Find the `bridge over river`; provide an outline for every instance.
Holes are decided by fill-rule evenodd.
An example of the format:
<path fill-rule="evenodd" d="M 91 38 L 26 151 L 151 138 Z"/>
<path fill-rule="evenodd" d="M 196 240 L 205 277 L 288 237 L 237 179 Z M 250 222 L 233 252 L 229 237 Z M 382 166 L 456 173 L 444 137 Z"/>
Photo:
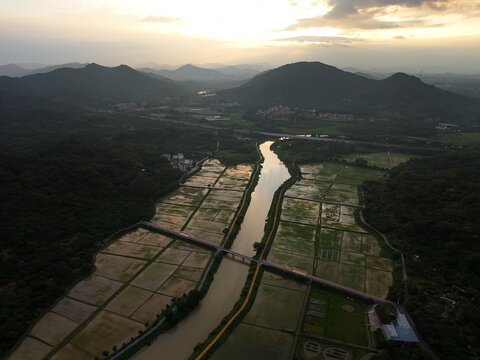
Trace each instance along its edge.
<path fill-rule="evenodd" d="M 396 304 L 387 300 L 335 283 L 309 274 L 305 271 L 276 264 L 266 260 L 262 260 L 242 254 L 236 251 L 225 248 L 220 245 L 191 235 L 184 232 L 180 232 L 170 229 L 145 221 L 141 221 L 137 224 L 147 228 L 157 230 L 163 233 L 202 245 L 230 255 L 236 258 L 240 258 L 247 261 L 254 262 L 261 265 L 281 271 L 288 274 L 298 276 L 316 283 L 322 284 L 340 291 L 348 293 L 365 299 L 371 300 L 377 303 L 388 303 L 396 306 Z"/>

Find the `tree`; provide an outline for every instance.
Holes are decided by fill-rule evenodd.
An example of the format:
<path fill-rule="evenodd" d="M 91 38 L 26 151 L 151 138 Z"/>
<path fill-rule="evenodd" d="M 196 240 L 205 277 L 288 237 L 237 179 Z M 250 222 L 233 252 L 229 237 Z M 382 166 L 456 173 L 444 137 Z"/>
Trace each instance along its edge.
<path fill-rule="evenodd" d="M 253 249 L 258 252 L 263 250 L 264 248 L 264 244 L 260 242 L 255 242 L 253 245 Z"/>
<path fill-rule="evenodd" d="M 354 160 L 354 164 L 358 166 L 364 166 L 362 167 L 368 166 L 368 161 L 366 159 L 359 157 Z"/>
<path fill-rule="evenodd" d="M 392 321 L 396 319 L 397 313 L 396 309 L 393 305 L 386 303 L 376 304 L 375 309 L 376 313 L 383 324 L 387 324 L 392 322 Z"/>

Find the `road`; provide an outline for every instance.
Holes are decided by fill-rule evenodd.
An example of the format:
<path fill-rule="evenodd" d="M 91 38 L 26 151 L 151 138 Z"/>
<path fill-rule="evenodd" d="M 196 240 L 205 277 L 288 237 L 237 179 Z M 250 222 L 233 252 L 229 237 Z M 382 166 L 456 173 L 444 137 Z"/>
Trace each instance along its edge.
<path fill-rule="evenodd" d="M 317 137 L 312 136 L 310 137 L 294 134 L 279 133 L 262 131 L 255 131 L 247 129 L 226 128 L 222 127 L 202 124 L 165 118 L 158 118 L 146 115 L 137 115 L 139 114 L 125 113 L 130 116 L 134 116 L 151 120 L 168 122 L 187 126 L 203 128 L 213 130 L 229 130 L 246 135 L 251 134 L 257 134 L 269 137 L 286 138 L 299 139 L 309 141 L 338 142 L 356 144 L 385 146 L 390 148 L 405 149 L 405 150 L 412 149 L 425 149 L 425 147 L 407 145 L 371 142 L 333 138 Z"/>
<path fill-rule="evenodd" d="M 366 222 L 363 215 L 363 207 L 359 212 L 361 221 L 368 227 L 380 235 L 386 244 L 394 251 L 400 254 L 402 265 L 403 278 L 404 288 L 404 295 L 402 301 L 397 305 L 400 310 L 406 317 L 410 325 L 414 331 L 419 341 L 419 345 L 423 350 L 429 354 L 431 358 L 435 360 L 439 360 L 439 359 L 428 345 L 422 338 L 413 321 L 409 315 L 407 310 L 408 294 L 408 279 L 405 259 L 402 251 L 396 248 L 391 244 L 386 236 L 380 231 L 371 225 Z"/>
<path fill-rule="evenodd" d="M 184 232 L 171 230 L 149 222 L 142 221 L 137 224 L 149 228 L 154 229 L 173 236 L 205 246 L 209 247 L 218 251 L 252 262 L 256 263 L 263 266 L 278 270 L 288 274 L 303 278 L 309 281 L 333 288 L 339 291 L 343 292 L 376 302 L 388 303 L 393 305 L 397 305 L 394 303 L 389 301 L 355 289 L 351 288 L 311 275 L 304 271 L 270 262 L 261 258 L 254 258 L 223 247 L 223 246 L 191 235 Z"/>

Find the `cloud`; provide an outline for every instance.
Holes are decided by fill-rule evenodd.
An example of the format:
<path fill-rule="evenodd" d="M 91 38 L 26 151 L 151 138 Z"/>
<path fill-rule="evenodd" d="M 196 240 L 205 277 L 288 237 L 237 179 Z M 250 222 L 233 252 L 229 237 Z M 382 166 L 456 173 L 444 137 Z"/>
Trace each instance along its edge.
<path fill-rule="evenodd" d="M 332 10 L 324 16 L 331 18 L 340 18 L 359 13 L 362 10 L 374 8 L 382 8 L 395 5 L 402 7 L 417 7 L 428 6 L 429 8 L 441 11 L 446 9 L 448 4 L 449 0 L 329 0 L 328 3 L 332 8 Z"/>
<path fill-rule="evenodd" d="M 431 15 L 432 9 L 438 12 L 458 12 L 465 16 L 468 12 L 455 1 L 449 0 L 328 0 L 327 4 L 331 7 L 330 11 L 321 16 L 299 19 L 294 23 L 277 31 L 292 31 L 311 28 L 329 27 L 352 30 L 381 30 L 383 29 L 440 27 L 444 25 L 425 20 Z M 409 15 L 405 16 L 400 9 L 410 9 Z M 415 11 L 413 17 L 411 10 Z M 394 18 L 391 14 L 395 14 Z"/>
<path fill-rule="evenodd" d="M 407 38 L 401 35 L 396 35 L 398 36 L 394 36 L 393 39 L 395 39 L 402 40 Z"/>
<path fill-rule="evenodd" d="M 143 22 L 154 23 L 170 23 L 184 21 L 182 20 L 184 19 L 175 17 L 169 16 L 148 16 L 140 20 Z"/>
<path fill-rule="evenodd" d="M 401 28 L 422 27 L 439 27 L 443 24 L 431 24 L 422 19 L 414 19 L 390 21 L 376 19 L 377 10 L 365 10 L 367 11 L 355 12 L 348 16 L 344 16 L 341 18 L 333 17 L 328 15 L 310 18 L 300 19 L 295 23 L 281 30 L 282 31 L 294 31 L 299 29 L 303 29 L 325 27 L 332 27 L 352 30 L 353 29 L 373 30 Z"/>
<path fill-rule="evenodd" d="M 289 37 L 274 40 L 276 41 L 284 41 L 302 43 L 328 44 L 351 44 L 358 41 L 361 41 L 361 39 L 355 38 L 346 37 L 332 36 L 297 36 L 293 37 Z"/>

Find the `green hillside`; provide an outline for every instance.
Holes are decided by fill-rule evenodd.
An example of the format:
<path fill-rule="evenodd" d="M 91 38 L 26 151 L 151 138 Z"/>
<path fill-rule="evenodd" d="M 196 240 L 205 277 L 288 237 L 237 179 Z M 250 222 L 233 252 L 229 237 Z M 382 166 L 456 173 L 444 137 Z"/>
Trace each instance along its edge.
<path fill-rule="evenodd" d="M 451 121 L 461 119 L 477 119 L 480 102 L 472 99 L 448 92 L 429 85 L 425 84 L 415 77 L 400 73 L 395 74 L 385 80 L 376 80 L 340 70 L 334 67 L 317 62 L 300 62 L 283 66 L 259 75 L 237 88 L 225 90 L 218 93 L 219 97 L 239 101 L 242 105 L 259 107 L 279 105 L 288 105 L 294 107 L 309 107 L 329 111 L 348 112 L 368 114 L 390 113 L 403 115 L 428 116 L 443 118 L 447 118 Z"/>
<path fill-rule="evenodd" d="M 90 64 L 81 69 L 64 68 L 47 73 L 36 74 L 19 78 L 0 77 L 0 90 L 21 94 L 45 96 L 57 101 L 80 104 L 95 104 L 137 101 L 159 102 L 167 98 L 189 96 L 189 92 L 173 81 L 165 78 L 153 78 L 124 65 L 111 68 L 94 64 Z"/>

